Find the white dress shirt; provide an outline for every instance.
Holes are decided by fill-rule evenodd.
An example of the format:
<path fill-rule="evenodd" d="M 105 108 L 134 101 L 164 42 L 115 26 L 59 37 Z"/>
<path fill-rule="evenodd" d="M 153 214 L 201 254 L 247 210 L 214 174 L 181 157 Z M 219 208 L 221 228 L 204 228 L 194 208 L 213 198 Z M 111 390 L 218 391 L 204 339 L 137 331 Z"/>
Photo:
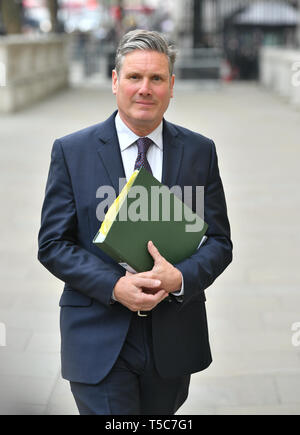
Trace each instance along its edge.
<path fill-rule="evenodd" d="M 127 182 L 134 171 L 135 162 L 138 154 L 137 140 L 141 136 L 138 136 L 131 130 L 127 126 L 120 117 L 118 112 L 115 118 L 115 122 L 121 154 L 126 178 Z M 153 176 L 159 181 L 161 182 L 162 176 L 163 148 L 162 130 L 163 126 L 162 121 L 159 126 L 147 136 L 154 142 L 150 146 L 147 153 L 147 159 L 151 168 Z"/>
<path fill-rule="evenodd" d="M 118 112 L 115 118 L 115 124 L 120 147 L 121 155 L 126 178 L 127 182 L 134 171 L 135 162 L 138 154 L 137 139 L 141 136 L 137 136 L 122 120 Z M 147 159 L 151 168 L 154 177 L 161 182 L 162 178 L 163 150 L 163 137 L 162 133 L 163 127 L 162 121 L 157 128 L 149 134 L 147 136 L 154 142 L 150 146 L 147 153 Z M 184 293 L 184 289 L 183 276 L 182 278 L 182 285 L 181 290 L 177 292 L 172 292 L 176 296 L 182 296 Z"/>

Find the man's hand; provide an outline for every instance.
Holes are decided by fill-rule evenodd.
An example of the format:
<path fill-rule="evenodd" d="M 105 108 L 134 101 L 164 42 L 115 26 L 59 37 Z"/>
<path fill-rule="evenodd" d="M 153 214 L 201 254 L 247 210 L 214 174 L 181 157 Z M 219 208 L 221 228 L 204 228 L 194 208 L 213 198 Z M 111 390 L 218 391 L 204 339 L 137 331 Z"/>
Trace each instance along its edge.
<path fill-rule="evenodd" d="M 114 288 L 114 296 L 116 300 L 132 311 L 150 311 L 159 303 L 169 295 L 162 287 L 160 280 L 150 278 L 141 276 L 144 274 L 134 274 L 126 273 L 126 275 L 118 280 Z M 147 290 L 151 290 L 151 293 L 147 293 L 143 292 L 143 288 L 147 288 Z"/>
<path fill-rule="evenodd" d="M 154 265 L 151 271 L 145 272 L 140 274 L 142 277 L 156 279 L 161 281 L 161 287 L 168 293 L 177 291 L 181 289 L 182 283 L 182 277 L 181 272 L 170 263 L 160 254 L 158 250 L 155 246 L 152 241 L 148 241 L 148 250 L 154 260 Z M 149 292 L 157 291 L 157 289 L 147 289 L 148 293 Z"/>

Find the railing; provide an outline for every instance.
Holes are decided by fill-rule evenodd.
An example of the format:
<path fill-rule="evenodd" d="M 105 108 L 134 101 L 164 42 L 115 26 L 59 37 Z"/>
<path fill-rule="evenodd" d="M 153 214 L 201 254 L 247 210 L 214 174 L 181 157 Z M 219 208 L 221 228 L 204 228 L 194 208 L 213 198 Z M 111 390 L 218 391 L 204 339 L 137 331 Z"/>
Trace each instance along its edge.
<path fill-rule="evenodd" d="M 218 80 L 220 77 L 220 73 L 222 57 L 222 51 L 216 48 L 202 48 L 196 49 L 184 50 L 178 58 L 176 69 L 176 74 L 178 78 L 183 79 L 209 79 Z"/>
<path fill-rule="evenodd" d="M 293 104 L 300 106 L 300 50 L 295 50 L 278 47 L 263 47 L 260 52 L 260 81 L 262 85 L 283 97 Z"/>
<path fill-rule="evenodd" d="M 36 38 L 13 35 L 11 36 L 0 37 L 0 63 L 1 67 L 0 88 L 0 112 L 11 112 L 17 110 L 43 98 L 68 85 L 68 59 L 66 53 L 66 38 L 60 36 L 34 37 Z"/>

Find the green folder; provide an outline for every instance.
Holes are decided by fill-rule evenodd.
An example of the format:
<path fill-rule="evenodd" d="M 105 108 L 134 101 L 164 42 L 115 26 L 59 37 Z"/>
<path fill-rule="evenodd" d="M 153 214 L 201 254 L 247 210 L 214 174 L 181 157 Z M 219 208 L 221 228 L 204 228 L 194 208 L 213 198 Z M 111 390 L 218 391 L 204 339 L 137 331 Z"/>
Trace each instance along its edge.
<path fill-rule="evenodd" d="M 152 257 L 147 250 L 147 244 L 150 239 L 157 248 L 162 256 L 168 261 L 174 265 L 191 256 L 206 239 L 205 233 L 208 227 L 205 222 L 165 186 L 161 183 L 142 167 L 139 171 L 135 171 L 132 176 L 106 214 L 103 222 L 93 241 L 100 249 L 117 262 L 129 270 L 140 272 L 151 270 L 154 263 Z"/>

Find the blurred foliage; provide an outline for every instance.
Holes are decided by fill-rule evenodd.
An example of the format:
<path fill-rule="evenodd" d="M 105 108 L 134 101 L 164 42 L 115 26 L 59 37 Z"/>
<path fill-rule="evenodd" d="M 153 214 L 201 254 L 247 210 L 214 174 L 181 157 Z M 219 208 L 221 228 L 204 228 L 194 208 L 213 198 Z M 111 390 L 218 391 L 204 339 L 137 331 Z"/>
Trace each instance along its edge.
<path fill-rule="evenodd" d="M 0 10 L 5 34 L 18 34 L 22 33 L 22 0 L 0 0 Z M 52 32 L 58 31 L 58 22 L 57 18 L 59 6 L 59 0 L 47 0 L 46 4 L 49 10 L 51 22 L 51 28 Z"/>

